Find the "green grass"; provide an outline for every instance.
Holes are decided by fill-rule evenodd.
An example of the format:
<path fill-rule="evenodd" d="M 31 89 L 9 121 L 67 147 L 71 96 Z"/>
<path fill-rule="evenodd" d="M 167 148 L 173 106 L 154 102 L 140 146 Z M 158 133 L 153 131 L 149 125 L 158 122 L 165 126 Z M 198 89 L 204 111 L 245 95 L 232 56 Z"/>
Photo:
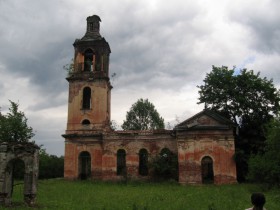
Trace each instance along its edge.
<path fill-rule="evenodd" d="M 134 182 L 126 184 L 122 183 L 82 181 L 49 180 L 39 181 L 38 187 L 37 202 L 36 208 L 29 208 L 23 205 L 23 185 L 16 185 L 14 188 L 13 203 L 12 209 L 18 209 L 22 210 L 29 209 L 71 210 L 162 210 L 242 210 L 251 206 L 250 201 L 250 196 L 252 192 L 259 191 L 263 191 L 265 195 L 267 200 L 266 207 L 268 209 L 275 210 L 280 209 L 280 189 L 265 191 L 259 186 L 255 185 L 239 184 L 233 185 L 223 185 L 219 186 L 213 185 L 191 186 L 183 186 L 176 183 L 138 183 Z"/>

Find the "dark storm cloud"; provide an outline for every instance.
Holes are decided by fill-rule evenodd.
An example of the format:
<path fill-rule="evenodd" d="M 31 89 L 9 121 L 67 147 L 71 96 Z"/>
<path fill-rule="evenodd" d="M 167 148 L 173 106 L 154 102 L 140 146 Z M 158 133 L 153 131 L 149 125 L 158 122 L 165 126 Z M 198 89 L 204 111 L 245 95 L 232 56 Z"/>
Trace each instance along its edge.
<path fill-rule="evenodd" d="M 205 69 L 193 69 L 195 65 L 200 58 L 195 58 L 192 53 L 192 43 L 197 40 L 210 30 L 208 28 L 202 29 L 192 23 L 198 13 L 190 7 L 190 11 L 185 11 L 187 17 L 183 17 L 179 15 L 171 18 L 169 16 L 163 17 L 160 21 L 152 17 L 150 20 L 138 18 L 133 19 L 134 26 L 123 28 L 129 28 L 133 30 L 119 28 L 120 35 L 122 31 L 127 31 L 125 35 L 119 36 L 117 44 L 113 44 L 113 48 L 117 53 L 112 55 L 111 71 L 117 73 L 116 80 L 120 80 L 119 85 L 124 88 L 140 85 L 144 85 L 150 88 L 158 88 L 159 84 L 163 88 L 178 88 L 187 82 L 192 80 L 200 74 L 198 70 L 205 71 Z M 123 25 L 130 25 L 131 19 L 122 21 Z M 155 82 L 160 76 L 162 76 L 162 82 Z M 172 79 L 174 83 L 170 83 Z M 168 79 L 170 82 L 166 82 Z"/>
<path fill-rule="evenodd" d="M 35 87 L 32 89 L 37 89 L 45 99 L 43 103 L 30 106 L 30 108 L 35 109 L 45 108 L 48 106 L 58 106 L 65 102 L 65 97 L 61 100 L 55 99 L 61 92 L 66 91 L 67 83 L 65 80 L 66 73 L 63 69 L 63 65 L 69 63 L 71 59 L 73 38 L 70 37 L 71 32 L 66 18 L 63 18 L 58 14 L 60 11 L 62 16 L 64 12 L 57 8 L 53 9 L 50 3 L 43 3 L 33 2 L 32 6 L 24 3 L 16 4 L 15 1 L 10 1 L 5 4 L 1 3 L 1 12 L 0 16 L 4 21 L 0 21 L 1 33 L 1 38 L 0 42 L 1 46 L 0 56 L 0 60 L 5 66 L 5 73 L 14 75 L 16 77 L 29 77 L 30 83 Z M 12 10 L 15 15 L 11 15 Z"/>
<path fill-rule="evenodd" d="M 44 103 L 44 108 L 47 104 L 53 106 L 57 105 L 53 99 L 62 91 L 66 91 L 67 83 L 64 78 L 66 77 L 66 73 L 63 69 L 63 65 L 70 61 L 70 59 L 65 59 L 66 54 L 62 55 L 58 50 L 66 48 L 65 47 L 64 43 L 56 43 L 55 46 L 48 45 L 42 52 L 38 53 L 38 58 L 31 58 L 22 54 L 22 52 L 15 51 L 9 55 L 11 57 L 7 58 L 4 54 L 1 58 L 5 58 L 7 73 L 12 74 L 19 76 L 25 77 L 29 77 L 31 84 L 35 86 L 48 102 L 50 101 L 53 103 Z M 65 103 L 65 101 L 61 101 L 57 104 Z"/>
<path fill-rule="evenodd" d="M 71 57 L 73 54 L 73 48 L 72 43 L 74 42 L 77 26 L 71 15 L 67 10 L 67 4 L 61 5 L 62 1 L 13 1 L 0 1 L 0 44 L 1 48 L 0 53 L 1 80 L 7 79 L 1 83 L 1 106 L 8 104 L 8 99 L 12 98 L 16 101 L 20 103 L 20 109 L 24 111 L 29 120 L 30 125 L 36 130 L 36 134 L 34 138 L 39 145 L 43 143 L 50 153 L 61 154 L 63 150 L 63 140 L 60 135 L 62 134 L 66 123 L 61 118 L 55 119 L 51 117 L 60 114 L 55 108 L 64 107 L 63 112 L 66 113 L 67 95 L 67 81 L 65 80 L 66 74 L 62 67 L 71 61 Z M 53 149 L 53 144 L 60 145 L 57 149 Z M 22 80 L 19 78 L 24 78 L 24 85 Z M 25 93 L 25 97 L 20 96 Z M 11 88 L 15 88 L 14 92 Z M 3 87 L 2 83 L 6 84 Z M 23 98 L 26 98 L 27 103 Z M 23 86 L 28 85 L 28 87 Z M 18 88 L 23 87 L 23 89 Z"/>

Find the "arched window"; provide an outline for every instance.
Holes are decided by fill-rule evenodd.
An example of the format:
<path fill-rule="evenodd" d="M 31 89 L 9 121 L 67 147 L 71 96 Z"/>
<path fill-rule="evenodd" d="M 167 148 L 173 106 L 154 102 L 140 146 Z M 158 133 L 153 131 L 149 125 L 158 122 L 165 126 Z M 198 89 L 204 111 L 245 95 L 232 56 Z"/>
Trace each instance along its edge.
<path fill-rule="evenodd" d="M 82 125 L 86 125 L 84 126 L 90 125 L 90 121 L 88 119 L 84 119 L 82 122 Z"/>
<path fill-rule="evenodd" d="M 171 163 L 172 154 L 174 154 L 167 148 L 163 148 L 160 153 L 161 161 L 165 168 L 169 168 L 169 167 Z M 169 173 L 168 171 L 167 173 Z"/>
<path fill-rule="evenodd" d="M 213 161 L 211 157 L 207 156 L 203 157 L 203 158 L 201 162 L 201 167 L 202 179 L 202 183 L 213 183 L 214 181 L 213 163 Z"/>
<path fill-rule="evenodd" d="M 85 109 L 90 109 L 91 107 L 91 89 L 89 87 L 85 87 L 83 90 L 83 101 L 82 108 Z"/>
<path fill-rule="evenodd" d="M 84 54 L 84 71 L 91 71 L 93 70 L 92 65 L 93 67 L 93 54 L 94 54 L 92 50 L 91 49 L 87 49 Z"/>
<path fill-rule="evenodd" d="M 126 151 L 123 149 L 119 149 L 117 152 L 117 175 L 121 175 L 125 176 L 126 174 Z"/>
<path fill-rule="evenodd" d="M 155 174 L 161 178 L 162 179 L 173 179 L 177 180 L 178 178 L 178 158 L 176 154 L 171 151 L 167 148 L 163 148 L 160 153 L 156 161 Z"/>
<path fill-rule="evenodd" d="M 148 174 L 148 153 L 146 149 L 141 149 L 139 152 L 139 174 L 143 176 L 147 176 Z"/>
<path fill-rule="evenodd" d="M 91 174 L 91 157 L 89 153 L 90 152 L 84 151 L 80 153 L 79 158 L 79 177 L 82 181 L 83 180 L 90 178 Z"/>

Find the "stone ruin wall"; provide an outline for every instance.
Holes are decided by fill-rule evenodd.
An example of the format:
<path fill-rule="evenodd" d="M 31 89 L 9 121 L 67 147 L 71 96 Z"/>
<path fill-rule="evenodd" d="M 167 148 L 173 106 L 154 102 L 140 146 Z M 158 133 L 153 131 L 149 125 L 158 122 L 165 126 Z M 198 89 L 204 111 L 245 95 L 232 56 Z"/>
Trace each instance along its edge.
<path fill-rule="evenodd" d="M 0 204 L 5 205 L 10 205 L 12 200 L 13 178 L 13 173 L 14 161 L 19 160 L 23 161 L 25 166 L 24 177 L 24 190 L 23 195 L 25 203 L 32 206 L 35 202 L 37 191 L 37 184 L 39 168 L 39 147 L 32 143 L 8 143 L 4 142 L 0 144 Z"/>

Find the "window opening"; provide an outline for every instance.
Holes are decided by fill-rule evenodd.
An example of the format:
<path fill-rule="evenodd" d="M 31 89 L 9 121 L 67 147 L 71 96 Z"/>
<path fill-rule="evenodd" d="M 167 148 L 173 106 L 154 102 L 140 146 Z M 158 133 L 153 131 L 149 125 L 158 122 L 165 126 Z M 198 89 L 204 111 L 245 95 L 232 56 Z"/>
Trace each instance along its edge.
<path fill-rule="evenodd" d="M 163 148 L 161 151 L 157 160 L 157 164 L 159 164 L 154 168 L 156 168 L 155 172 L 160 178 L 167 179 L 178 179 L 178 159 L 177 155 L 172 152 L 167 148 Z"/>
<path fill-rule="evenodd" d="M 91 174 L 91 157 L 89 153 L 90 152 L 84 151 L 80 153 L 79 158 L 79 177 L 81 180 L 85 180 L 89 178 L 90 178 Z"/>
<path fill-rule="evenodd" d="M 213 165 L 213 161 L 211 157 L 207 156 L 203 158 L 201 162 L 202 179 L 202 183 L 206 184 L 210 183 L 210 184 L 214 182 L 214 178 Z"/>
<path fill-rule="evenodd" d="M 90 31 L 93 31 L 93 23 L 91 21 L 90 26 Z"/>
<path fill-rule="evenodd" d="M 85 87 L 83 90 L 83 103 L 82 108 L 85 109 L 90 109 L 91 107 L 91 89 L 89 87 Z"/>
<path fill-rule="evenodd" d="M 90 125 L 90 121 L 87 119 L 86 119 L 82 121 L 82 125 L 87 125 L 85 126 Z"/>
<path fill-rule="evenodd" d="M 139 174 L 143 176 L 147 176 L 148 174 L 148 153 L 146 149 L 141 149 L 139 152 Z"/>
<path fill-rule="evenodd" d="M 124 149 L 119 149 L 117 152 L 117 175 L 121 175 L 125 176 L 126 174 L 126 153 Z"/>
<path fill-rule="evenodd" d="M 87 49 L 84 54 L 84 71 L 93 71 L 93 55 L 94 55 L 92 50 L 91 49 Z"/>

